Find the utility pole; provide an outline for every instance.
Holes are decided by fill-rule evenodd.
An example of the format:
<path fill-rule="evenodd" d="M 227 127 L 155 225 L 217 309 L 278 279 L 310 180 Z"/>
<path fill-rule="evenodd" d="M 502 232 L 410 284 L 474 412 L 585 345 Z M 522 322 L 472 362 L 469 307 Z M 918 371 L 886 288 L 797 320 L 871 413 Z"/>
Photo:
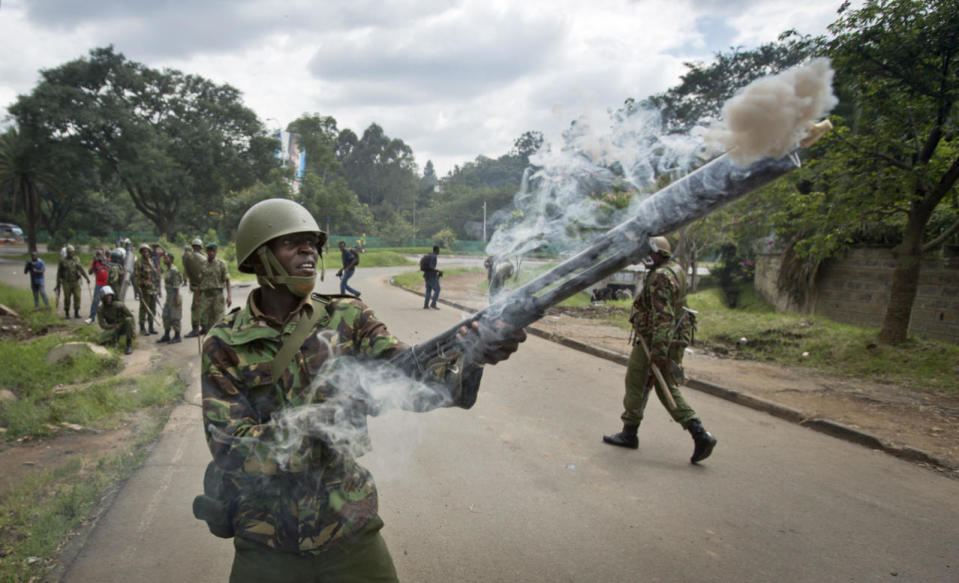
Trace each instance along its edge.
<path fill-rule="evenodd" d="M 487 203 L 484 199 L 483 206 L 483 242 L 485 246 L 487 239 Z"/>

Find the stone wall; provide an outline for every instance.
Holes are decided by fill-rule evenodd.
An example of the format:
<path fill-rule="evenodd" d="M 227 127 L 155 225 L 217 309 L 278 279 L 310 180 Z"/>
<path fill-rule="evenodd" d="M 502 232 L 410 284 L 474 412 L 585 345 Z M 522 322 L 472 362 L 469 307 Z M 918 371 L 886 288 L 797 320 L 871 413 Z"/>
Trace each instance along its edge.
<path fill-rule="evenodd" d="M 843 258 L 828 262 L 820 271 L 816 287 L 806 305 L 798 306 L 786 295 L 779 292 L 776 284 L 781 263 L 781 255 L 762 255 L 757 259 L 756 288 L 758 294 L 781 311 L 820 314 L 838 322 L 874 327 L 881 326 L 889 299 L 894 261 L 889 249 L 857 249 L 849 251 Z M 930 259 L 922 263 L 916 300 L 913 307 L 909 332 L 924 338 L 943 340 L 959 344 L 959 261 L 954 260 Z"/>

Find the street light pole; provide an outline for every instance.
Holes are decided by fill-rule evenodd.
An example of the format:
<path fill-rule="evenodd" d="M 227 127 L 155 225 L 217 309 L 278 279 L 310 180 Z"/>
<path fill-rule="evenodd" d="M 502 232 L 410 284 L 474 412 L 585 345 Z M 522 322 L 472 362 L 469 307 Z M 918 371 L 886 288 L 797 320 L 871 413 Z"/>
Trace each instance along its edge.
<path fill-rule="evenodd" d="M 487 203 L 484 199 L 483 206 L 483 242 L 485 246 L 487 239 Z"/>

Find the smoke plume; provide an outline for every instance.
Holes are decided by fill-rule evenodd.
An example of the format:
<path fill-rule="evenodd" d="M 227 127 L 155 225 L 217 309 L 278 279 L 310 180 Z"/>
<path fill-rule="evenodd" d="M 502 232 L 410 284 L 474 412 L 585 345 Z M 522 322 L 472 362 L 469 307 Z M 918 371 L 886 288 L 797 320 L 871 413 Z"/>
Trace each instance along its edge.
<path fill-rule="evenodd" d="M 796 67 L 779 74 L 759 79 L 748 85 L 728 101 L 722 108 L 724 123 L 707 131 L 705 140 L 720 145 L 736 163 L 744 166 L 762 157 L 779 158 L 794 149 L 812 125 L 821 118 L 839 102 L 832 91 L 833 70 L 828 59 L 819 58 L 804 66 Z"/>

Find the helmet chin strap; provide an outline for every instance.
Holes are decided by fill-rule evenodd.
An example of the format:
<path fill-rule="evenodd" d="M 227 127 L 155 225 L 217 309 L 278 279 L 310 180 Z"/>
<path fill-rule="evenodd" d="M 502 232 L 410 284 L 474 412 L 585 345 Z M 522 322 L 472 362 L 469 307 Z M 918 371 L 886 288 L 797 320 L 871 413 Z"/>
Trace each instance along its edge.
<path fill-rule="evenodd" d="M 291 293 L 299 297 L 306 297 L 313 289 L 315 284 L 316 276 L 289 276 L 285 270 L 268 247 L 264 245 L 257 249 L 257 254 L 266 273 L 262 275 L 257 273 L 257 281 L 261 286 L 276 289 L 276 284 L 283 285 Z"/>

